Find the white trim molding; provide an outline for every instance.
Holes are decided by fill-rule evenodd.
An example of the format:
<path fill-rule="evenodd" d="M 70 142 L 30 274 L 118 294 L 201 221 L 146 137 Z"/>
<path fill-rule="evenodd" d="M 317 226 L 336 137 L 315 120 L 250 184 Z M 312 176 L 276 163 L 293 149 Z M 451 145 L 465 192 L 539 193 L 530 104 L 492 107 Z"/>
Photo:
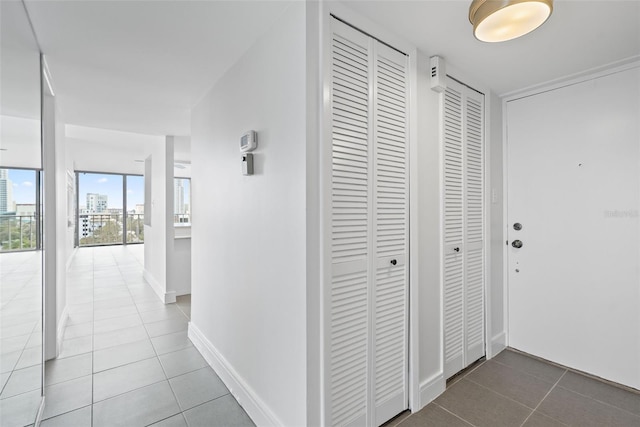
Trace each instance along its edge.
<path fill-rule="evenodd" d="M 502 331 L 491 338 L 490 346 L 491 350 L 491 357 L 487 357 L 487 359 L 495 357 L 497 355 L 507 347 L 506 342 L 506 332 Z"/>
<path fill-rule="evenodd" d="M 446 390 L 446 381 L 443 376 L 443 372 L 439 372 L 426 380 L 420 383 L 420 406 L 421 408 L 425 406 L 431 402 Z"/>
<path fill-rule="evenodd" d="M 267 405 L 236 371 L 233 367 L 197 327 L 193 322 L 189 322 L 188 329 L 188 336 L 196 348 L 201 354 L 227 387 L 238 403 L 242 406 L 254 423 L 258 426 L 280 426 L 284 425 Z"/>
<path fill-rule="evenodd" d="M 165 292 L 165 291 L 160 284 L 146 268 L 143 271 L 143 277 L 148 284 L 150 285 L 161 301 L 165 304 L 172 303 L 176 302 L 176 291 Z"/>
<path fill-rule="evenodd" d="M 56 335 L 56 358 L 59 355 L 62 348 L 62 343 L 69 315 L 68 312 L 68 305 L 65 306 L 58 321 Z"/>

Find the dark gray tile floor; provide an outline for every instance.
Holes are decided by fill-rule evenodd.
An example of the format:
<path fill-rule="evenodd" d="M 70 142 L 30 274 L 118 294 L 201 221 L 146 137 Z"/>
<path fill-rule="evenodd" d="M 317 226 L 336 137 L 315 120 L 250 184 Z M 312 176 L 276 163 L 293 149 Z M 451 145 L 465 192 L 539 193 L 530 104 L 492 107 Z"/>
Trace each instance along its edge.
<path fill-rule="evenodd" d="M 77 251 L 69 270 L 67 296 L 69 317 L 59 358 L 45 363 L 45 409 L 41 426 L 89 427 L 108 426 L 255 426 L 187 337 L 187 327 L 190 316 L 190 296 L 179 297 L 177 303 L 164 305 L 142 277 L 144 247 L 140 245 L 82 248 Z M 21 389 L 17 379 L 6 400 L 16 412 L 21 408 L 12 401 L 19 397 L 28 403 L 33 399 L 29 371 L 22 372 L 25 384 Z M 6 423 L 3 419 L 2 427 L 20 427 L 30 423 Z M 24 402 L 25 411 L 31 408 Z"/>
<path fill-rule="evenodd" d="M 404 413 L 388 423 L 384 427 L 415 427 L 419 426 L 438 427 L 554 427 L 559 426 L 598 427 L 640 427 L 640 393 L 557 366 L 519 352 L 507 349 L 491 360 L 479 362 L 449 381 L 446 391 L 433 402 L 415 414 Z"/>

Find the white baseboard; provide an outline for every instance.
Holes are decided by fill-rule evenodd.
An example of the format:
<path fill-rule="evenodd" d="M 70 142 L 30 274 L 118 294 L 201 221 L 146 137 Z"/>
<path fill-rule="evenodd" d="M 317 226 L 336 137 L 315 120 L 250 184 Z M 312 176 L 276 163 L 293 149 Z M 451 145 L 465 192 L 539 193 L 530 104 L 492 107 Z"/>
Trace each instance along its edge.
<path fill-rule="evenodd" d="M 56 337 L 56 356 L 57 358 L 62 347 L 62 343 L 64 336 L 69 315 L 68 314 L 68 305 L 65 305 L 61 315 L 57 326 Z"/>
<path fill-rule="evenodd" d="M 189 288 L 184 288 L 186 289 L 175 290 L 174 292 L 176 296 L 182 296 L 191 294 L 191 289 Z"/>
<path fill-rule="evenodd" d="M 504 331 L 492 337 L 491 342 L 491 352 L 487 358 L 489 359 L 494 357 L 502 351 L 507 347 L 506 342 L 506 333 Z"/>
<path fill-rule="evenodd" d="M 166 292 L 165 291 L 163 300 L 165 304 L 174 303 L 176 302 L 176 292 L 174 291 L 169 291 L 171 292 Z"/>
<path fill-rule="evenodd" d="M 173 303 L 176 301 L 176 292 L 172 291 L 167 293 L 149 271 L 145 268 L 143 271 L 143 277 L 145 280 L 151 287 L 159 298 L 164 304 Z"/>
<path fill-rule="evenodd" d="M 446 381 L 443 376 L 442 372 L 436 374 L 424 381 L 420 383 L 420 407 L 418 410 L 422 408 L 431 402 L 446 390 Z"/>
<path fill-rule="evenodd" d="M 74 257 L 78 249 L 77 247 L 74 247 L 71 253 L 66 262 L 66 268 L 67 272 L 69 270 Z"/>
<path fill-rule="evenodd" d="M 188 331 L 188 336 L 195 346 L 221 379 L 238 402 L 245 410 L 250 417 L 257 426 L 282 426 L 283 424 L 266 404 L 235 370 L 223 356 L 192 322 L 189 322 Z"/>
<path fill-rule="evenodd" d="M 39 427 L 42 420 L 43 415 L 45 407 L 45 400 L 46 396 L 42 395 L 41 401 L 39 407 L 34 424 L 33 425 L 37 427 Z"/>

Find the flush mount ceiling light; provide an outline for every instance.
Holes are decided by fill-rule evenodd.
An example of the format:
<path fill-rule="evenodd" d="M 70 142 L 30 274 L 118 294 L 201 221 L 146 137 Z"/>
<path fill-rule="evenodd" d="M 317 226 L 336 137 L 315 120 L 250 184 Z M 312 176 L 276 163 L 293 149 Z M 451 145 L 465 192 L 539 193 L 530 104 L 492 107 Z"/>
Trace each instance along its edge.
<path fill-rule="evenodd" d="M 473 0 L 469 10 L 469 18 L 474 30 L 474 35 L 478 40 L 486 42 L 498 42 L 510 40 L 524 35 L 534 30 L 543 24 L 551 15 L 553 8 L 553 0 Z"/>

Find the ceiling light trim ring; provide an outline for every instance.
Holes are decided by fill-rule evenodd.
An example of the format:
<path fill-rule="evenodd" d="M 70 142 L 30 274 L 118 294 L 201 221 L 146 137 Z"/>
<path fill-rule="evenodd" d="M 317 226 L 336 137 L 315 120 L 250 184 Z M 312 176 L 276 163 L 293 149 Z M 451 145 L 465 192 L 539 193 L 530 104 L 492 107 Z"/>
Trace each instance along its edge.
<path fill-rule="evenodd" d="M 545 5 L 549 8 L 549 12 L 547 16 L 535 29 L 545 23 L 551 15 L 553 11 L 553 0 L 473 0 L 469 9 L 469 20 L 473 27 L 474 35 L 477 39 L 476 31 L 480 24 L 493 14 L 511 6 L 524 3 L 539 3 Z M 515 37 L 516 38 L 533 30 L 527 32 Z M 508 39 L 499 41 L 505 41 L 510 39 Z"/>

